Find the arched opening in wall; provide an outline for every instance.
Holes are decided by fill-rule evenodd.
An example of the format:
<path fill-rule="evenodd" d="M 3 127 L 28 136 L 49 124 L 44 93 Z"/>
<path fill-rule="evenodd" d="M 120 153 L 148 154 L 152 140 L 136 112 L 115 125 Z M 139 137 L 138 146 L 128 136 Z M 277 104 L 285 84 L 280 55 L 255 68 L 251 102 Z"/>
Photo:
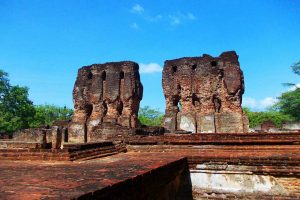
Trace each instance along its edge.
<path fill-rule="evenodd" d="M 85 111 L 86 113 L 87 119 L 91 116 L 93 109 L 93 105 L 89 104 L 88 103 L 85 107 Z"/>
<path fill-rule="evenodd" d="M 88 103 L 85 107 L 86 119 L 86 121 L 84 125 L 84 141 L 87 142 L 88 127 L 87 126 L 88 119 L 89 119 L 92 113 L 93 109 L 93 105 L 89 104 Z"/>
<path fill-rule="evenodd" d="M 92 72 L 89 72 L 87 77 L 89 78 L 87 79 L 92 79 L 93 77 L 93 76 Z"/>
<path fill-rule="evenodd" d="M 197 67 L 197 65 L 195 64 L 193 65 L 192 66 L 192 70 L 195 71 L 196 71 Z"/>
<path fill-rule="evenodd" d="M 106 79 L 106 73 L 107 72 L 103 71 L 102 76 L 102 80 L 105 81 Z"/>
<path fill-rule="evenodd" d="M 177 66 L 172 66 L 172 72 L 175 73 L 177 72 Z"/>
<path fill-rule="evenodd" d="M 192 105 L 194 106 L 198 106 L 200 104 L 200 100 L 194 92 L 192 95 Z"/>
<path fill-rule="evenodd" d="M 63 135 L 64 133 L 64 142 L 68 142 L 69 137 L 68 134 L 68 128 L 65 128 L 64 131 Z"/>
<path fill-rule="evenodd" d="M 214 107 L 215 112 L 219 113 L 221 108 L 221 101 L 218 97 L 214 95 L 213 97 L 213 101 Z"/>
<path fill-rule="evenodd" d="M 119 101 L 117 107 L 118 114 L 121 116 L 123 111 L 123 102 L 121 101 Z"/>
<path fill-rule="evenodd" d="M 124 72 L 122 70 L 120 73 L 120 79 L 124 79 Z"/>
<path fill-rule="evenodd" d="M 106 101 L 104 101 L 102 107 L 103 105 L 103 117 L 106 116 L 108 109 L 108 107 Z"/>
<path fill-rule="evenodd" d="M 219 69 L 218 74 L 219 74 L 219 78 L 222 79 L 224 76 L 224 70 L 223 69 Z"/>
<path fill-rule="evenodd" d="M 182 85 L 177 85 L 177 90 L 178 94 L 180 94 L 182 89 L 181 86 Z"/>
<path fill-rule="evenodd" d="M 217 64 L 217 61 L 211 61 L 211 66 L 214 66 L 212 67 L 217 66 L 218 62 Z"/>
<path fill-rule="evenodd" d="M 84 126 L 84 141 L 86 144 L 87 140 L 87 131 L 88 133 L 87 123 L 85 123 Z"/>
<path fill-rule="evenodd" d="M 180 103 L 181 97 L 177 95 L 173 97 L 173 106 L 176 107 L 178 112 L 182 110 L 182 106 L 181 101 Z"/>

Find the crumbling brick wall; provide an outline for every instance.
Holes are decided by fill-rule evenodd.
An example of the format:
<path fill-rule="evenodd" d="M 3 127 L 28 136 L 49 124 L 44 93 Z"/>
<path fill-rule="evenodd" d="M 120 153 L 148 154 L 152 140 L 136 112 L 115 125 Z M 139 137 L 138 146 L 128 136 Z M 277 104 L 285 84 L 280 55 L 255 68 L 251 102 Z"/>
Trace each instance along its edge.
<path fill-rule="evenodd" d="M 165 129 L 171 132 L 178 130 L 184 130 L 194 132 L 201 132 L 205 133 L 214 132 L 248 132 L 248 126 L 247 120 L 241 108 L 242 98 L 244 91 L 244 77 L 239 65 L 237 53 L 232 51 L 222 53 L 219 57 L 213 57 L 206 54 L 201 57 L 186 57 L 173 60 L 166 60 L 163 71 L 163 88 L 166 101 L 166 115 L 164 121 L 164 125 Z"/>
<path fill-rule="evenodd" d="M 82 142 L 93 141 L 93 137 L 98 134 L 103 134 L 103 132 L 96 130 L 100 127 L 105 128 L 105 124 L 108 124 L 108 126 L 115 125 L 119 127 L 134 128 L 139 127 L 138 114 L 139 104 L 142 98 L 143 90 L 139 74 L 139 67 L 137 63 L 128 61 L 122 62 L 113 62 L 102 64 L 95 64 L 90 66 L 86 66 L 79 69 L 77 79 L 73 90 L 74 112 L 72 120 L 69 129 L 69 142 Z"/>

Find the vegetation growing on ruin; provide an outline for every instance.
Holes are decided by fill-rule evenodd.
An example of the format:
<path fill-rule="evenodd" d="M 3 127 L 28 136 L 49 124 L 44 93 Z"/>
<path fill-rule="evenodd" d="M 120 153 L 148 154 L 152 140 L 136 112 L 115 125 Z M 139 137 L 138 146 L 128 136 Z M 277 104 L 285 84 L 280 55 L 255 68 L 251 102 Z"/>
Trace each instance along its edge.
<path fill-rule="evenodd" d="M 43 125 L 52 125 L 53 121 L 58 120 L 69 119 L 72 114 L 72 110 L 67 108 L 63 108 L 56 106 L 48 105 L 34 106 L 32 101 L 29 100 L 28 95 L 28 88 L 19 86 L 18 85 L 14 86 L 10 84 L 7 73 L 0 69 L 0 133 L 5 133 L 10 134 L 17 130 L 24 129 L 32 127 L 37 127 Z"/>
<path fill-rule="evenodd" d="M 142 125 L 153 126 L 161 126 L 164 115 L 157 109 L 150 108 L 149 106 L 144 106 L 146 107 L 141 107 L 139 110 L 139 121 L 140 121 Z"/>

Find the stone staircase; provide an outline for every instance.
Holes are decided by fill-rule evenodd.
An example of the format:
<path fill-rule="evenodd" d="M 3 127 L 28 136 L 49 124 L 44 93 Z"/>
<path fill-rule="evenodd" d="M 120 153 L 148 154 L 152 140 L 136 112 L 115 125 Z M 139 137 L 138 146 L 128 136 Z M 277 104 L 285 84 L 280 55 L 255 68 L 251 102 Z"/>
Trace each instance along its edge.
<path fill-rule="evenodd" d="M 42 144 L 38 143 L 27 142 L 7 141 L 0 141 L 0 160 L 28 160 L 61 161 L 65 161 L 86 160 L 104 157 L 116 154 L 127 151 L 126 146 L 122 143 L 107 141 L 88 143 L 77 144 L 73 144 L 65 143 L 63 149 L 51 149 L 50 147 L 44 148 Z"/>

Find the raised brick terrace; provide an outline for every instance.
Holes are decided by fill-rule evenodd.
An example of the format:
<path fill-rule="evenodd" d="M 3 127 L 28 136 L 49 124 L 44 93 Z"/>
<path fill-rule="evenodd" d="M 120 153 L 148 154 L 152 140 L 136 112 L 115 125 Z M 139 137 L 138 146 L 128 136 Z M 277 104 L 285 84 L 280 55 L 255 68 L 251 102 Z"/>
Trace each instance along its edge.
<path fill-rule="evenodd" d="M 300 145 L 295 145 L 291 146 L 285 145 L 261 146 L 256 145 L 250 146 L 249 145 L 241 146 L 230 145 L 226 146 L 205 145 L 203 146 L 181 145 L 131 145 L 127 146 L 128 151 L 141 152 L 157 152 L 157 154 L 176 153 L 174 154 L 189 158 L 187 159 L 191 170 L 198 164 L 211 162 L 212 163 L 225 163 L 229 165 L 243 165 L 250 166 L 244 171 L 251 171 L 256 174 L 263 174 L 289 177 L 294 176 L 300 177 Z"/>
<path fill-rule="evenodd" d="M 188 176 L 188 168 L 186 158 L 179 156 L 160 155 L 147 153 L 147 154 L 128 153 L 126 154 L 119 154 L 105 158 L 79 162 L 54 162 L 20 161 L 10 161 L 0 162 L 0 199 L 91 199 L 95 198 L 110 199 L 158 199 L 158 197 L 166 195 L 170 198 L 175 195 L 181 199 L 192 199 L 192 193 L 190 183 Z"/>
<path fill-rule="evenodd" d="M 28 143 L 23 142 L 9 141 L 0 141 L 0 145 L 2 145 L 2 148 L 0 148 L 0 160 L 45 160 L 62 161 L 85 160 L 103 157 L 109 156 L 123 152 L 127 151 L 124 144 L 118 143 L 114 143 L 110 141 L 87 143 L 69 144 L 65 144 L 63 149 L 53 149 L 45 148 L 39 143 L 28 142 Z"/>
<path fill-rule="evenodd" d="M 156 136 L 129 136 L 115 139 L 115 141 L 110 141 L 76 144 L 65 143 L 63 149 L 52 149 L 39 143 L 28 143 L 5 140 L 0 141 L 0 199 L 90 199 L 94 198 L 111 199 L 157 199 L 163 195 L 163 199 L 175 199 L 167 195 L 181 196 L 188 193 L 187 199 L 191 199 L 191 187 L 187 175 L 188 171 L 199 170 L 199 165 L 205 164 L 206 168 L 199 171 L 210 173 L 216 169 L 226 165 L 225 173 L 241 173 L 274 176 L 286 189 L 290 193 L 280 196 L 255 194 L 246 196 L 252 199 L 267 199 L 271 198 L 280 199 L 295 199 L 300 198 L 300 133 L 295 133 L 225 134 L 168 134 Z M 214 194 L 208 197 L 214 199 L 219 198 L 223 199 L 246 198 L 242 196 L 224 193 Z M 207 192 L 193 193 L 195 199 L 207 199 Z"/>
<path fill-rule="evenodd" d="M 285 133 L 212 133 L 190 134 L 171 134 L 173 133 L 163 135 L 153 136 L 132 136 L 123 138 L 126 143 L 131 144 L 143 145 L 144 144 L 149 144 L 153 145 L 158 144 L 185 145 L 183 144 L 198 145 L 205 145 L 209 144 L 214 145 L 228 145 L 232 144 L 241 145 L 251 144 L 260 145 L 287 144 L 291 145 L 296 144 L 300 144 L 300 132 L 289 132 Z M 119 139 L 115 137 L 114 140 Z"/>

